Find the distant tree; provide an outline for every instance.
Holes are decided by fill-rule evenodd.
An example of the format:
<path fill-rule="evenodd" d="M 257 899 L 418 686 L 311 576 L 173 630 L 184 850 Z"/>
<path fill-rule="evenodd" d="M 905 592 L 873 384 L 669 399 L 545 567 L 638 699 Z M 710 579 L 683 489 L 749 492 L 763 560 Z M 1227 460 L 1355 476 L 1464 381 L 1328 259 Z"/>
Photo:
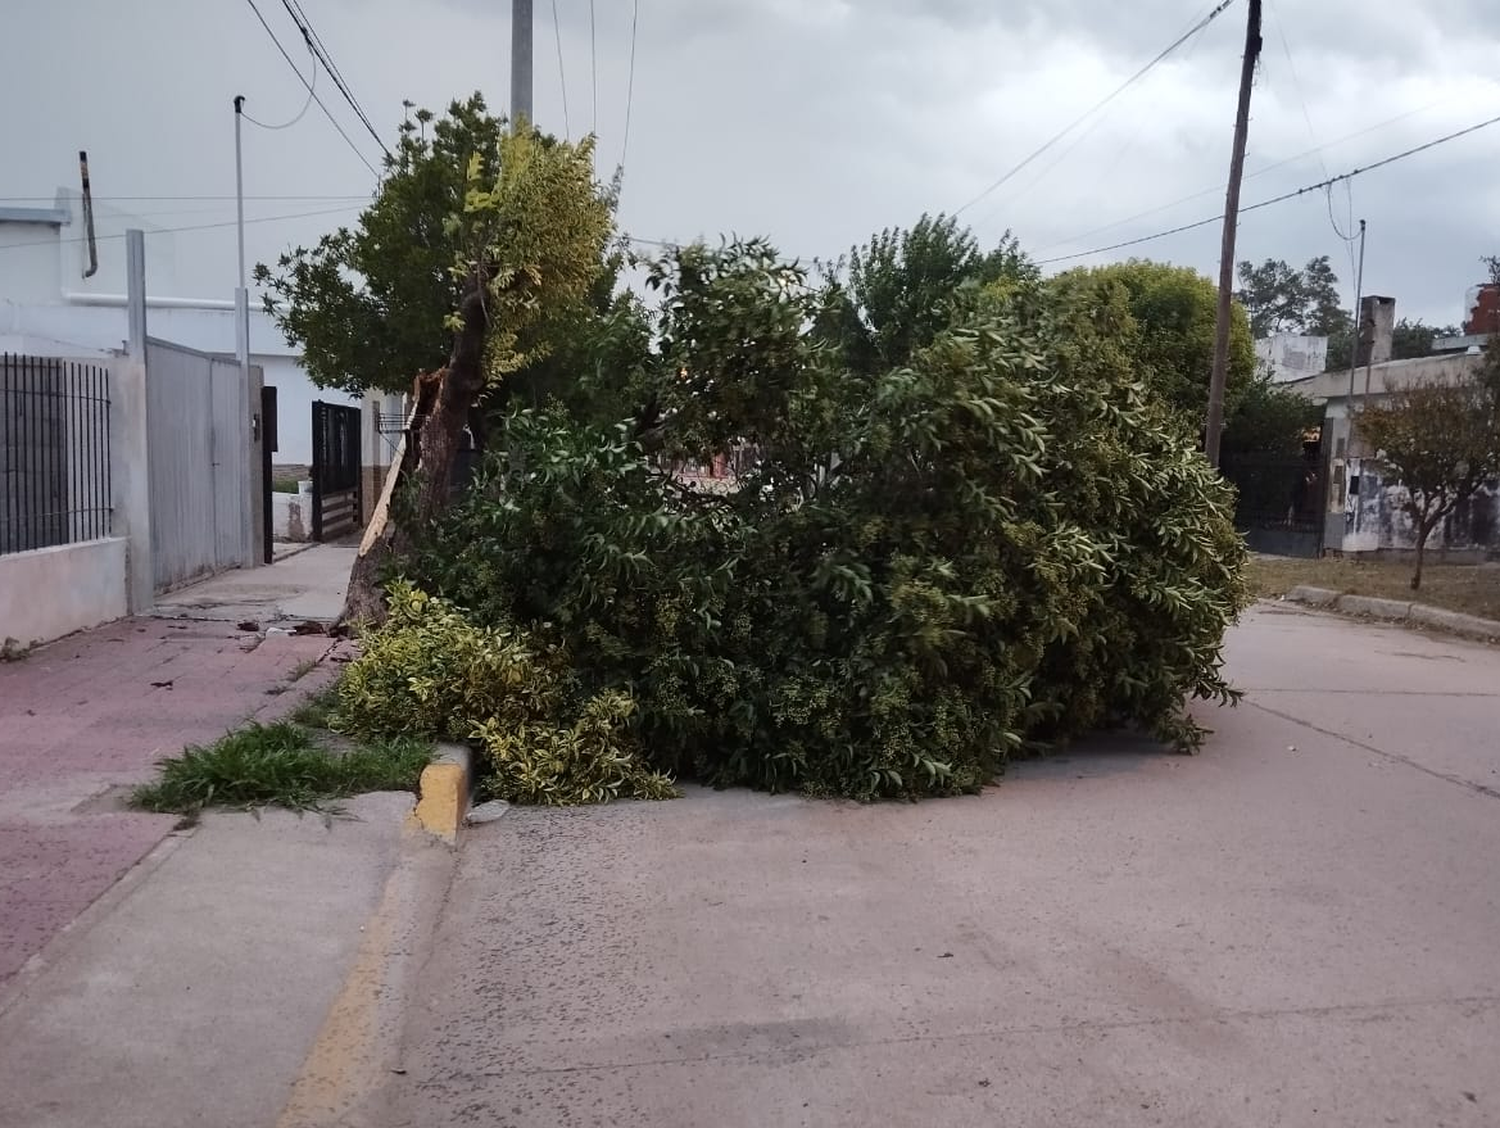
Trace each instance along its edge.
<path fill-rule="evenodd" d="M 1309 428 L 1317 425 L 1322 415 L 1322 409 L 1303 396 L 1275 383 L 1267 376 L 1257 375 L 1248 385 L 1235 410 L 1228 418 L 1221 451 L 1227 456 L 1243 454 L 1267 454 L 1288 457 L 1302 454 L 1305 433 Z"/>
<path fill-rule="evenodd" d="M 1500 471 L 1500 348 L 1492 343 L 1485 369 L 1477 381 L 1456 386 L 1426 382 L 1402 389 L 1381 402 L 1366 406 L 1357 417 L 1358 433 L 1377 451 L 1376 458 L 1397 474 L 1406 490 L 1405 510 L 1414 523 L 1416 538 L 1416 565 L 1410 587 L 1420 588 L 1427 539 L 1453 511 Z"/>
<path fill-rule="evenodd" d="M 1339 304 L 1338 280 L 1327 255 L 1312 258 L 1301 271 L 1290 267 L 1285 261 L 1268 259 L 1258 267 L 1247 261 L 1240 262 L 1237 269 L 1241 285 L 1237 296 L 1246 309 L 1256 339 L 1284 332 L 1332 337 L 1348 328 L 1350 316 Z"/>
<path fill-rule="evenodd" d="M 962 306 L 964 292 L 1009 276 L 1039 278 L 1039 271 L 1020 250 L 1016 240 L 1008 231 L 992 251 L 983 253 L 973 232 L 951 216 L 923 214 L 910 228 L 886 228 L 836 262 L 828 270 L 834 291 L 824 316 L 824 330 L 841 344 L 846 362 L 857 372 L 869 374 L 908 362 L 915 351 L 931 343 L 950 324 Z"/>
<path fill-rule="evenodd" d="M 1098 268 L 1079 268 L 1056 276 L 1048 284 L 1061 297 L 1085 297 L 1116 286 L 1123 291 L 1130 321 L 1118 330 L 1131 356 L 1152 387 L 1175 411 L 1199 424 L 1206 409 L 1212 365 L 1218 291 L 1212 281 L 1192 269 L 1148 260 L 1135 259 Z M 1250 326 L 1243 309 L 1236 305 L 1232 316 L 1226 404 L 1230 414 L 1253 377 L 1256 360 Z M 1108 304 L 1100 299 L 1096 304 L 1102 309 Z"/>

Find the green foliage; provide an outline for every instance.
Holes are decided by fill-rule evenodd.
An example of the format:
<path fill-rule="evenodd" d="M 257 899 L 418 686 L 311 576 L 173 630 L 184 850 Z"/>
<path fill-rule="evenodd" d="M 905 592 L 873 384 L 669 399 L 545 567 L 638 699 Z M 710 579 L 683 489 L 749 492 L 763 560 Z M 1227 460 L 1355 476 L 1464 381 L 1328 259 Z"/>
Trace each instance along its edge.
<path fill-rule="evenodd" d="M 633 705 L 625 693 L 582 694 L 562 652 L 511 626 L 478 626 L 447 602 L 401 583 L 390 590 L 391 615 L 384 626 L 364 639 L 361 656 L 350 664 L 339 684 L 336 728 L 363 738 L 392 733 L 426 738 L 449 737 L 475 739 L 489 760 L 483 783 L 488 794 L 516 802 L 554 805 L 605 801 L 616 797 L 665 798 L 677 794 L 669 779 L 643 767 L 627 724 Z"/>
<path fill-rule="evenodd" d="M 1126 349 L 1129 362 L 1152 390 L 1198 428 L 1207 408 L 1217 312 L 1217 289 L 1213 282 L 1190 268 L 1139 259 L 1100 267 L 1074 269 L 1050 281 L 1060 301 L 1083 307 L 1108 308 L 1111 288 L 1123 290 L 1126 318 L 1115 317 L 1117 333 Z M 1243 310 L 1236 306 L 1232 313 L 1225 413 L 1231 414 L 1254 376 L 1255 358 L 1250 326 Z"/>
<path fill-rule="evenodd" d="M 983 255 L 972 232 L 950 216 L 924 214 L 910 229 L 886 228 L 862 246 L 851 248 L 847 258 L 834 266 L 835 286 L 823 322 L 825 334 L 840 343 L 846 363 L 856 372 L 871 373 L 904 363 L 950 325 L 963 306 L 964 291 L 1006 279 L 1035 281 L 1040 273 L 1021 252 L 1016 240 L 1008 231 L 992 251 Z"/>
<path fill-rule="evenodd" d="M 859 797 L 941 795 L 980 788 L 1013 756 L 1100 725 L 1132 722 L 1187 747 L 1202 736 L 1182 711 L 1185 696 L 1233 698 L 1218 669 L 1221 632 L 1247 600 L 1229 490 L 1196 452 L 1178 419 L 1142 386 L 1134 342 L 1120 343 L 1131 293 L 1117 284 L 1085 296 L 1020 277 L 952 306 L 954 320 L 898 364 L 860 373 L 825 332 L 837 292 L 818 291 L 763 243 L 682 249 L 652 275 L 664 299 L 656 355 L 634 375 L 645 406 L 636 418 L 593 426 L 554 410 L 516 413 L 476 485 L 430 528 L 409 567 L 414 583 L 463 605 L 478 630 L 525 633 L 529 655 L 553 654 L 574 680 L 565 697 L 591 701 L 610 738 L 583 741 L 606 751 L 628 736 L 656 768 L 718 783 Z M 498 712 L 485 744 L 530 781 L 550 779 L 580 729 L 572 722 L 511 716 Z M 758 454 L 728 493 L 697 493 L 662 468 L 677 456 L 706 457 L 735 441 L 753 441 Z M 391 661 L 393 683 L 465 649 L 461 640 L 426 659 Z M 422 715 L 422 700 L 394 712 Z M 461 669 L 440 675 L 469 685 Z"/>
<path fill-rule="evenodd" d="M 370 388 L 395 392 L 410 391 L 417 373 L 435 371 L 447 362 L 453 337 L 448 321 L 460 304 L 464 267 L 480 256 L 494 261 L 497 292 L 506 308 L 494 356 L 496 367 L 513 373 L 506 390 L 531 394 L 533 380 L 543 387 L 556 379 L 545 363 L 553 348 L 585 332 L 593 314 L 608 312 L 621 257 L 604 250 L 614 193 L 594 187 L 588 142 L 574 147 L 528 131 L 513 134 L 477 94 L 452 104 L 441 118 L 424 109 L 404 122 L 378 192 L 352 228 L 341 227 L 310 248 L 298 247 L 255 269 L 255 281 L 266 289 L 265 303 L 289 342 L 301 344 L 304 366 L 316 385 L 358 393 Z M 585 194 L 557 190 L 577 183 L 578 168 L 587 165 Z M 559 248 L 567 250 L 561 285 L 554 289 Z M 500 223 L 501 208 L 514 210 L 514 224 Z M 584 264 L 572 252 L 580 241 L 588 247 Z"/>
<path fill-rule="evenodd" d="M 1333 337 L 1349 333 L 1353 318 L 1339 305 L 1338 280 L 1327 255 L 1312 258 L 1302 270 L 1291 268 L 1285 261 L 1268 259 L 1258 267 L 1247 261 L 1240 262 L 1237 269 L 1241 287 L 1236 296 L 1247 311 L 1253 336 L 1258 340 L 1280 332 Z"/>
<path fill-rule="evenodd" d="M 1500 362 L 1500 338 L 1491 343 L 1486 365 L 1477 381 L 1454 385 L 1426 382 L 1408 386 L 1364 407 L 1356 418 L 1357 434 L 1398 477 L 1406 492 L 1404 507 L 1415 525 L 1417 558 L 1412 587 L 1420 587 L 1426 540 L 1441 522 L 1489 481 L 1500 474 Z"/>
<path fill-rule="evenodd" d="M 131 797 L 132 805 L 149 811 L 194 814 L 209 806 L 247 809 L 276 804 L 294 810 L 322 810 L 329 800 L 376 790 L 415 790 L 422 769 L 430 762 L 432 751 L 429 743 L 410 739 L 381 739 L 340 754 L 320 748 L 305 729 L 287 721 L 268 725 L 254 724 L 227 735 L 207 747 L 191 746 L 180 755 L 160 761 L 158 781 L 136 788 Z"/>
<path fill-rule="evenodd" d="M 1249 383 L 1234 412 L 1228 418 L 1221 448 L 1225 455 L 1256 453 L 1293 456 L 1302 454 L 1305 433 L 1321 421 L 1323 410 L 1305 397 L 1274 382 L 1267 376 L 1258 375 Z"/>

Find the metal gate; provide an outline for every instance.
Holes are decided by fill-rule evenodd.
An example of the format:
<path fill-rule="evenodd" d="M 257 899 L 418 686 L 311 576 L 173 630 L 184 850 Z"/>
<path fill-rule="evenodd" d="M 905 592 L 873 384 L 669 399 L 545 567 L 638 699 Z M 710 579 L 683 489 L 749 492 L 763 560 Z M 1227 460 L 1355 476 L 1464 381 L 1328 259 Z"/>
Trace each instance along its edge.
<path fill-rule="evenodd" d="M 360 441 L 362 413 L 358 407 L 314 401 L 312 408 L 313 463 L 311 468 L 312 488 L 312 534 L 315 541 L 331 540 L 357 532 L 363 525 L 360 491 L 361 457 Z"/>
<path fill-rule="evenodd" d="M 1222 474 L 1237 488 L 1235 522 L 1253 551 L 1286 556 L 1318 557 L 1321 550 L 1327 484 L 1316 444 L 1300 457 L 1253 453 L 1224 456 Z"/>

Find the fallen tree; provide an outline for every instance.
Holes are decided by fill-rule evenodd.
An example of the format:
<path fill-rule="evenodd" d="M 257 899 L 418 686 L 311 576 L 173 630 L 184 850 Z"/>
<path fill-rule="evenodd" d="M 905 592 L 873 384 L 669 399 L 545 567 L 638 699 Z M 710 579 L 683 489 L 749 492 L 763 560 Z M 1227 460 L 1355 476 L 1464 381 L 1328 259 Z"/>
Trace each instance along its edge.
<path fill-rule="evenodd" d="M 1184 707 L 1188 698 L 1234 699 L 1220 669 L 1221 634 L 1247 600 L 1229 490 L 1205 462 L 1176 416 L 1149 391 L 1118 329 L 1131 314 L 1118 286 L 1055 291 L 1033 277 L 1008 280 L 955 306 L 955 321 L 916 342 L 904 364 L 852 370 L 824 333 L 829 296 L 761 243 L 685 248 L 654 266 L 651 281 L 663 298 L 654 347 L 636 358 L 629 381 L 641 407 L 610 425 L 585 421 L 561 409 L 515 411 L 473 489 L 417 527 L 404 571 L 419 588 L 463 607 L 474 624 L 523 636 L 532 650 L 565 656 L 572 688 L 559 705 L 558 725 L 603 693 L 627 703 L 611 714 L 650 767 L 716 782 L 867 798 L 968 792 L 995 778 L 1010 758 L 1103 725 L 1136 724 L 1185 749 L 1203 735 Z M 725 492 L 697 491 L 671 472 L 682 461 L 708 461 L 734 443 L 759 452 Z M 459 718 L 493 737 L 488 715 Z"/>

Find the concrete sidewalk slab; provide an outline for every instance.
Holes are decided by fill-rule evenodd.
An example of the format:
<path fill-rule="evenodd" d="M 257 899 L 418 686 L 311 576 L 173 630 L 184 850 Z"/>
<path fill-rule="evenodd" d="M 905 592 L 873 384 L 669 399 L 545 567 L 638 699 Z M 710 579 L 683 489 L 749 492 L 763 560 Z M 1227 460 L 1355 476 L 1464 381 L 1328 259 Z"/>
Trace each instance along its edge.
<path fill-rule="evenodd" d="M 318 1075 L 298 1082 L 350 975 L 362 959 L 377 961 L 385 981 L 393 981 L 385 965 L 394 947 L 418 957 L 423 937 L 419 924 L 446 888 L 452 852 L 402 829 L 411 795 L 392 793 L 362 796 L 345 804 L 348 817 L 331 820 L 268 809 L 258 817 L 213 812 L 50 965 L 10 997 L 0 1016 L 0 1124 L 53 1128 L 171 1128 L 198 1124 L 223 1128 L 270 1128 L 299 1092 L 298 1115 L 285 1123 L 329 1123 L 342 1089 Z M 392 1057 L 381 1053 L 382 1026 L 397 1027 L 388 1011 L 371 1011 L 381 1024 L 337 1023 L 351 1068 L 366 1065 L 387 1076 Z"/>
<path fill-rule="evenodd" d="M 315 666 L 330 653 L 330 640 L 323 636 L 259 635 L 235 630 L 231 624 L 128 619 L 35 649 L 22 661 L 0 663 L 0 887 L 5 911 L 0 916 L 0 987 L 65 926 L 151 850 L 171 830 L 176 818 L 125 810 L 123 800 L 128 788 L 151 777 L 156 760 L 178 753 L 188 744 L 209 742 L 248 720 L 279 716 L 328 676 Z"/>
<path fill-rule="evenodd" d="M 349 576 L 358 549 L 355 545 L 319 544 L 262 567 L 226 572 L 200 583 L 157 597 L 155 613 L 159 616 L 232 622 L 253 621 L 262 626 L 308 621 L 334 623 L 342 609 Z"/>
<path fill-rule="evenodd" d="M 557 811 L 519 808 L 468 832 L 458 877 L 406 1031 L 405 1074 L 395 1078 L 380 1125 L 821 1126 L 1087 1125 L 1259 1128 L 1269 1125 L 1494 1124 L 1500 1099 L 1492 1064 L 1500 1058 L 1499 797 L 1474 786 L 1499 766 L 1500 692 L 1500 651 L 1282 607 L 1255 608 L 1229 636 L 1229 674 L 1249 692 L 1241 708 L 1199 711 L 1216 732 L 1200 757 L 1175 757 L 1142 741 L 1104 738 L 1017 768 L 1001 786 L 971 799 L 863 806 L 691 788 L 685 800 Z"/>

